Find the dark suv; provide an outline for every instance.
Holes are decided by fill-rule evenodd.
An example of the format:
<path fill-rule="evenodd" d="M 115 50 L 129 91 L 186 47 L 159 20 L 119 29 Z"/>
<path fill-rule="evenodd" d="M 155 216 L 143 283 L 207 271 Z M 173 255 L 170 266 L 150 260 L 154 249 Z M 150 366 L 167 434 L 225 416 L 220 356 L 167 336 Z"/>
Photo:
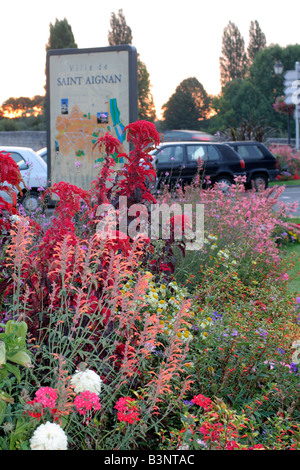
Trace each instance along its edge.
<path fill-rule="evenodd" d="M 188 142 L 170 142 L 161 144 L 157 149 L 151 152 L 154 157 L 153 163 L 156 170 L 158 187 L 163 179 L 172 185 L 178 181 L 185 184 L 190 184 L 197 173 L 199 166 L 199 161 L 203 162 L 200 172 L 200 177 L 203 178 L 208 175 L 212 184 L 219 182 L 225 183 L 225 187 L 232 184 L 235 176 L 245 176 L 245 164 L 242 158 L 232 149 L 228 145 L 220 143 Z"/>
<path fill-rule="evenodd" d="M 256 189 L 263 188 L 261 189 L 267 188 L 269 181 L 275 180 L 279 172 L 276 168 L 276 157 L 270 152 L 266 146 L 259 142 L 249 141 L 234 141 L 232 142 L 226 142 L 226 144 L 236 151 L 245 162 L 245 168 L 247 176 L 246 188 L 250 188 L 254 187 Z"/>

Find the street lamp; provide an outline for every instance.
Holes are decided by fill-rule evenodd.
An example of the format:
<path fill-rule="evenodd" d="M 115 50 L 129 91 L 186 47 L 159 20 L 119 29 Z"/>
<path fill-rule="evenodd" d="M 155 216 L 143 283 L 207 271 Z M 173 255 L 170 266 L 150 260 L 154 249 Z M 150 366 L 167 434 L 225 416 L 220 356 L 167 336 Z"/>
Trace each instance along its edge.
<path fill-rule="evenodd" d="M 283 71 L 283 66 L 281 62 L 279 61 L 277 61 L 274 66 L 274 71 L 276 75 L 281 75 Z"/>

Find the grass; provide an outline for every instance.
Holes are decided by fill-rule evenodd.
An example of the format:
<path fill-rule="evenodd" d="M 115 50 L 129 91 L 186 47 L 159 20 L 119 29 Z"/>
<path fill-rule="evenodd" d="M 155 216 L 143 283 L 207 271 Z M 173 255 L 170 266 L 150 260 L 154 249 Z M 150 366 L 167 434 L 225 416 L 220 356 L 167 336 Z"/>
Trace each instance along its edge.
<path fill-rule="evenodd" d="M 287 180 L 285 181 L 273 181 L 269 183 L 270 188 L 271 187 L 276 186 L 284 186 L 282 185 L 289 186 L 300 186 L 300 180 Z"/>
<path fill-rule="evenodd" d="M 294 244 L 288 244 L 286 247 L 286 252 L 285 257 L 286 255 L 287 259 L 292 259 L 292 263 L 293 265 L 288 273 L 289 275 L 289 291 L 298 295 L 300 295 L 300 243 Z"/>

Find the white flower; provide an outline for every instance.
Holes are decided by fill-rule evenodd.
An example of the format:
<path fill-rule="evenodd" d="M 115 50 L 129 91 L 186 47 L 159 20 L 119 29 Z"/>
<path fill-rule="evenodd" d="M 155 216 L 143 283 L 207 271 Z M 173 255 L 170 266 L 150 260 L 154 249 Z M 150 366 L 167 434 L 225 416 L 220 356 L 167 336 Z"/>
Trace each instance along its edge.
<path fill-rule="evenodd" d="M 21 219 L 21 217 L 17 216 L 19 215 L 14 214 L 10 216 L 10 219 L 12 223 L 17 222 L 19 222 Z"/>
<path fill-rule="evenodd" d="M 98 395 L 100 394 L 102 381 L 99 375 L 93 371 L 88 369 L 84 371 L 78 371 L 73 375 L 71 379 L 71 383 L 74 387 L 76 393 L 80 393 L 88 390 L 89 391 Z"/>
<path fill-rule="evenodd" d="M 64 431 L 59 425 L 54 423 L 46 422 L 46 424 L 42 424 L 35 430 L 33 435 L 30 441 L 30 446 L 31 450 L 67 450 L 67 437 Z"/>

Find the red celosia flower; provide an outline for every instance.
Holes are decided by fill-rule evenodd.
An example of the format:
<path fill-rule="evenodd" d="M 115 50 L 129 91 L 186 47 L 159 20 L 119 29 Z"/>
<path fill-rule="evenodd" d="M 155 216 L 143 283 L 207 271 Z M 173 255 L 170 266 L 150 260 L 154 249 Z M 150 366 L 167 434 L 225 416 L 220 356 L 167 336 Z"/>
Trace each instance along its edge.
<path fill-rule="evenodd" d="M 100 146 L 105 146 L 105 151 L 107 155 L 112 154 L 115 152 L 119 153 L 122 149 L 122 145 L 120 141 L 107 132 L 106 133 L 103 137 L 99 138 L 95 144 L 94 143 L 94 148 L 97 146 L 102 147 Z"/>
<path fill-rule="evenodd" d="M 9 186 L 2 184 L 5 182 L 14 187 L 22 194 L 20 183 L 23 182 L 19 168 L 15 161 L 11 158 L 9 153 L 0 151 L 0 190 L 5 191 L 10 195 L 13 201 L 13 205 L 8 203 L 0 196 L 0 211 L 6 210 L 10 213 L 17 213 L 13 206 L 16 204 L 17 200 L 15 191 Z"/>
<path fill-rule="evenodd" d="M 20 192 L 22 190 L 18 187 L 22 181 L 21 173 L 18 166 L 9 153 L 1 151 L 0 154 L 0 185 L 2 185 L 5 181 L 13 186 L 18 188 Z"/>
<path fill-rule="evenodd" d="M 133 123 L 132 123 L 125 127 L 124 132 L 128 131 L 127 132 L 127 141 L 131 142 L 135 145 L 143 149 L 147 148 L 150 144 L 157 146 L 160 142 L 160 138 L 155 126 L 153 123 L 143 120 L 139 120 Z"/>

